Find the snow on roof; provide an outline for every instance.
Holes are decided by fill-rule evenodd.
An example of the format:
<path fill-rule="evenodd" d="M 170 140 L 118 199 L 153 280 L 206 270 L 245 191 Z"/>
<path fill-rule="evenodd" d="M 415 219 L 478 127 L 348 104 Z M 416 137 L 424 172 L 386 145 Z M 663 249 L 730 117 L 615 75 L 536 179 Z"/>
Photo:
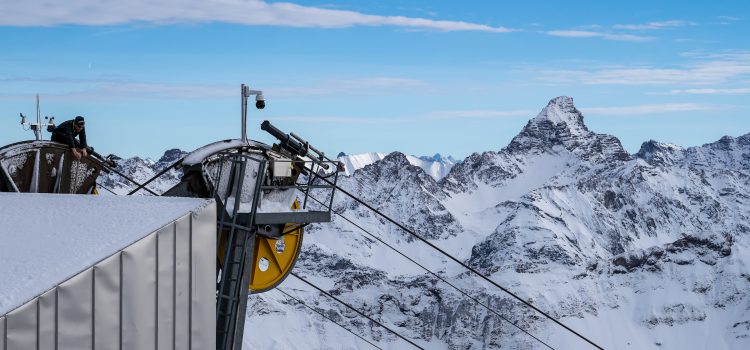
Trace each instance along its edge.
<path fill-rule="evenodd" d="M 53 194 L 0 193 L 0 316 L 107 257 L 175 220 L 191 212 L 197 212 L 212 200 L 170 197 L 69 195 Z"/>
<path fill-rule="evenodd" d="M 206 158 L 213 154 L 217 153 L 224 150 L 249 145 L 241 140 L 225 140 L 212 143 L 197 149 L 187 155 L 184 159 L 182 163 L 186 166 L 191 166 L 202 162 Z"/>

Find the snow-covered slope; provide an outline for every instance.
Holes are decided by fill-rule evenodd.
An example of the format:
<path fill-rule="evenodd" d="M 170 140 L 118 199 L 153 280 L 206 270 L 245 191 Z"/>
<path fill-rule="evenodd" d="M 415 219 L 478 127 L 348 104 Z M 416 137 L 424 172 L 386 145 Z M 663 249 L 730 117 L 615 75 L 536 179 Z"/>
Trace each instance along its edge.
<path fill-rule="evenodd" d="M 428 175 L 432 176 L 435 180 L 439 180 L 446 176 L 457 161 L 451 157 L 443 157 L 438 153 L 431 157 L 424 156 L 418 157 L 406 155 L 408 162 L 413 165 L 422 168 Z M 339 155 L 338 160 L 344 163 L 345 167 L 344 175 L 350 176 L 356 171 L 385 158 L 387 154 L 371 152 L 367 153 L 352 155 Z"/>

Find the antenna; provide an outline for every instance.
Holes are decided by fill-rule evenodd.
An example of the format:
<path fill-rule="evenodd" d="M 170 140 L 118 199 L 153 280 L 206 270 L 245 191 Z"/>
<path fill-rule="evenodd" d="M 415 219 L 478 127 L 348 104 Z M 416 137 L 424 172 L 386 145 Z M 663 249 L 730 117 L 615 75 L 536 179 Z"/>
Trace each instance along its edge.
<path fill-rule="evenodd" d="M 39 94 L 36 94 L 36 122 L 34 123 L 27 122 L 26 117 L 23 113 L 20 113 L 22 127 L 26 130 L 31 129 L 35 136 L 35 139 L 38 141 L 42 140 L 42 127 L 46 127 L 49 132 L 55 127 L 54 121 L 54 117 L 45 117 L 45 123 L 42 123 L 41 119 L 40 100 Z"/>

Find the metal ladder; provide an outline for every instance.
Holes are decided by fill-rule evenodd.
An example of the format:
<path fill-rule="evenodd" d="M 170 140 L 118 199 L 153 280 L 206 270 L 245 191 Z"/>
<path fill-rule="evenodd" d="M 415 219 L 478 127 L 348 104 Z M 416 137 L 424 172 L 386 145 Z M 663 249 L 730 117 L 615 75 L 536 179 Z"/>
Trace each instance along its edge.
<path fill-rule="evenodd" d="M 232 186 L 227 188 L 226 199 L 232 191 L 235 199 L 233 208 L 226 208 L 226 202 L 221 199 L 218 192 L 219 188 L 214 188 L 214 193 L 221 216 L 217 223 L 219 236 L 225 236 L 224 256 L 221 267 L 221 271 L 218 271 L 216 319 L 217 335 L 217 350 L 241 350 L 249 283 L 254 266 L 252 266 L 255 237 L 257 230 L 253 220 L 262 183 L 260 174 L 265 170 L 265 160 L 258 161 L 258 176 L 252 199 L 250 222 L 238 223 L 240 204 L 246 169 L 249 159 L 240 153 L 226 156 L 223 161 L 231 163 L 231 180 Z M 218 179 L 221 179 L 223 166 L 218 167 Z"/>

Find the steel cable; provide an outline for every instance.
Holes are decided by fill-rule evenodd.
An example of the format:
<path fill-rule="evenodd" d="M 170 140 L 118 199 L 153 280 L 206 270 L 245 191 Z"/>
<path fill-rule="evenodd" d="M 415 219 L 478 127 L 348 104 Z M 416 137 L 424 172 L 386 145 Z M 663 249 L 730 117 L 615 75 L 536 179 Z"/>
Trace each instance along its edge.
<path fill-rule="evenodd" d="M 350 223 L 371 237 L 375 239 L 400 255 L 426 271 L 473 301 L 515 327 L 521 331 L 550 349 L 555 350 L 553 347 L 522 328 L 496 311 L 461 289 L 421 264 L 406 255 L 397 249 L 365 229 L 340 213 L 333 210 L 332 211 L 337 215 Z M 309 197 L 322 205 L 325 205 L 314 197 Z"/>
<path fill-rule="evenodd" d="M 553 317 L 499 284 L 470 266 L 469 266 L 413 231 L 402 224 L 396 221 L 389 216 L 383 213 L 378 209 L 360 199 L 344 189 L 326 179 L 322 178 L 320 179 L 331 185 L 335 186 L 338 190 L 398 227 L 404 231 L 410 234 L 448 258 L 484 280 L 522 303 L 528 307 L 534 310 L 565 329 L 598 349 L 603 350 L 603 348 L 589 339 L 561 322 Z"/>
<path fill-rule="evenodd" d="M 317 290 L 321 293 L 336 301 L 345 306 L 351 310 L 364 317 L 381 327 L 387 330 L 393 334 L 417 348 L 424 350 L 424 348 L 418 345 L 412 341 L 397 332 L 377 321 L 345 302 L 336 297 L 312 283 L 301 277 L 294 272 L 290 272 L 290 274 L 305 283 Z"/>
<path fill-rule="evenodd" d="M 307 308 L 323 317 L 324 318 L 340 327 L 376 348 L 382 350 L 382 348 L 371 342 L 366 339 L 358 334 L 340 324 L 320 311 L 315 309 L 307 304 L 301 300 L 278 288 L 275 289 L 288 297 L 296 301 Z"/>

